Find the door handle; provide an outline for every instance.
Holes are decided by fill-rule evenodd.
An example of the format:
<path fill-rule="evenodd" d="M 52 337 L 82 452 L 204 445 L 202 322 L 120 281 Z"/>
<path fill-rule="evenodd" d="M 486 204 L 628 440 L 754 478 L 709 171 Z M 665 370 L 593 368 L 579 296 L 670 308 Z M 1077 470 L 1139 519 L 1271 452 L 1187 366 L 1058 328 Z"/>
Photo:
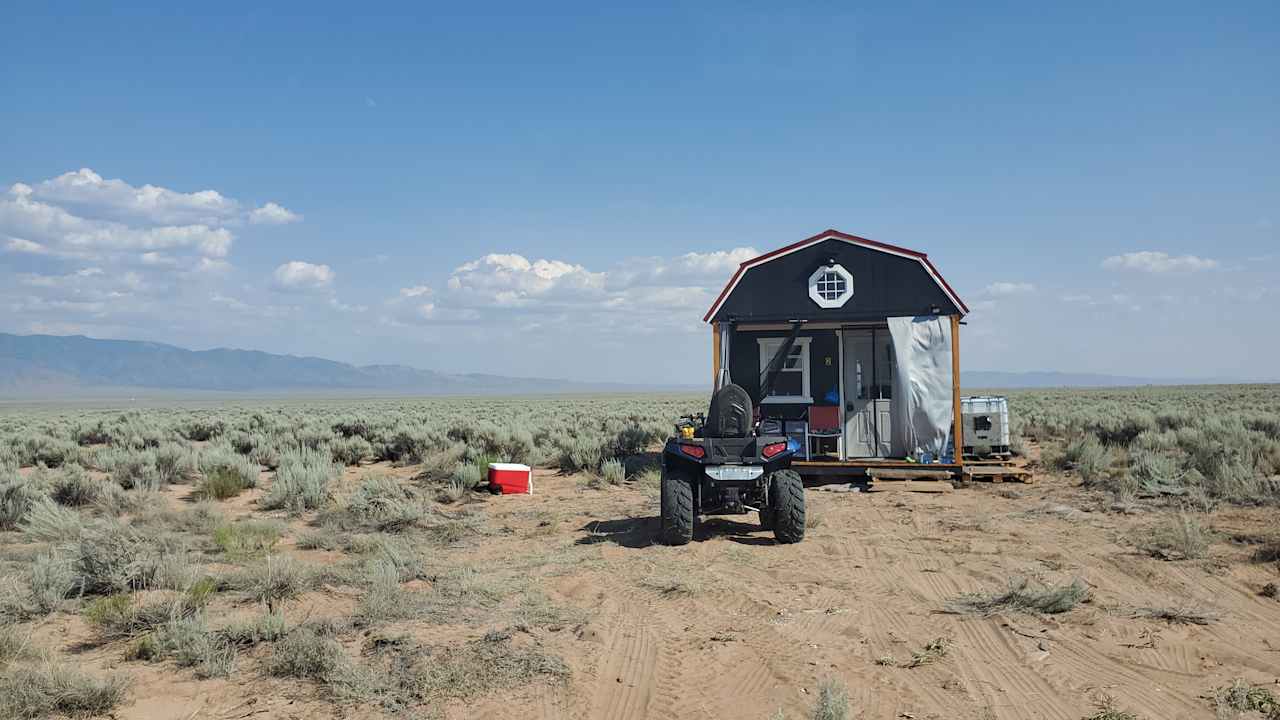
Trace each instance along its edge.
<path fill-rule="evenodd" d="M 851 412 L 855 410 L 854 404 L 850 402 L 846 402 L 846 408 L 845 408 L 847 412 Z"/>

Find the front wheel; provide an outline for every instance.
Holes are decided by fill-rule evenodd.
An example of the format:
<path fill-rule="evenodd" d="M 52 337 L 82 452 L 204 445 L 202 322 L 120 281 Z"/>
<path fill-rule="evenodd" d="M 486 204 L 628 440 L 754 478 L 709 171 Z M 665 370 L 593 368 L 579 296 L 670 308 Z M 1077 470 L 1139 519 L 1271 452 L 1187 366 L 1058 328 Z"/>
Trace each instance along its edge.
<path fill-rule="evenodd" d="M 769 515 L 777 542 L 785 544 L 797 543 L 803 540 L 805 530 L 805 501 L 804 488 L 799 474 L 791 470 L 778 470 L 771 474 L 769 495 L 770 507 Z"/>
<path fill-rule="evenodd" d="M 683 545 L 691 542 L 694 526 L 694 507 L 692 483 L 684 473 L 664 468 L 660 483 L 661 541 L 668 545 Z"/>

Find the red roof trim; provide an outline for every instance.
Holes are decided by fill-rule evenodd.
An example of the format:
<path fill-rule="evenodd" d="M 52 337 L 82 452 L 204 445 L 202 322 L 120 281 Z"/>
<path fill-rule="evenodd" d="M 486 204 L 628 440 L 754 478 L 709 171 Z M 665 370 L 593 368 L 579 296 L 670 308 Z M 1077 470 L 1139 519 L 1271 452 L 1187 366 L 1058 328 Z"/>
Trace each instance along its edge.
<path fill-rule="evenodd" d="M 741 263 L 729 281 L 719 294 L 711 307 L 704 316 L 703 322 L 709 321 L 746 270 L 769 261 L 779 256 L 826 239 L 836 238 L 855 244 L 914 258 L 922 264 L 930 274 L 943 288 L 947 294 L 965 314 L 969 312 L 968 308 L 930 261 L 925 253 L 845 233 L 832 229 L 823 232 L 800 241 L 761 255 Z"/>

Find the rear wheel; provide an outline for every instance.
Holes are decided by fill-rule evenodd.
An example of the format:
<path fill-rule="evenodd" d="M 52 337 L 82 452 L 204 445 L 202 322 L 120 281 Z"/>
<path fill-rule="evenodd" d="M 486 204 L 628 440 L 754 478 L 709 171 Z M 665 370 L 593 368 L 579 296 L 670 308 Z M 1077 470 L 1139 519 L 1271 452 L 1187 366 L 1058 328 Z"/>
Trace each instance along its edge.
<path fill-rule="evenodd" d="M 791 470 L 778 470 L 771 474 L 769 495 L 770 505 L 769 515 L 777 541 L 784 544 L 797 543 L 803 539 L 805 531 L 805 498 L 803 485 L 799 474 Z"/>
<path fill-rule="evenodd" d="M 661 542 L 670 545 L 685 545 L 692 539 L 694 524 L 694 505 L 692 484 L 688 475 L 677 470 L 664 469 L 661 478 Z"/>

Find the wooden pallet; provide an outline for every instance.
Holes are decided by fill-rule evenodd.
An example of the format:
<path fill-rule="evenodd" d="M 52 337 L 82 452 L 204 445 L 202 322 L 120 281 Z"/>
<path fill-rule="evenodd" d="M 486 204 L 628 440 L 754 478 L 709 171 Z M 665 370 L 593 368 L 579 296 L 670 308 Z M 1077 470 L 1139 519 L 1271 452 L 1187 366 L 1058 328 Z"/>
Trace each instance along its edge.
<path fill-rule="evenodd" d="M 900 491 L 942 493 L 950 492 L 954 489 L 951 481 L 952 471 L 920 467 L 922 468 L 869 468 L 866 472 L 869 482 L 868 492 Z"/>
<path fill-rule="evenodd" d="M 1035 482 L 1034 475 L 1028 469 L 1009 466 L 993 465 L 975 465 L 966 463 L 963 472 L 964 481 L 994 482 L 992 483 L 1015 482 L 1030 484 Z"/>

